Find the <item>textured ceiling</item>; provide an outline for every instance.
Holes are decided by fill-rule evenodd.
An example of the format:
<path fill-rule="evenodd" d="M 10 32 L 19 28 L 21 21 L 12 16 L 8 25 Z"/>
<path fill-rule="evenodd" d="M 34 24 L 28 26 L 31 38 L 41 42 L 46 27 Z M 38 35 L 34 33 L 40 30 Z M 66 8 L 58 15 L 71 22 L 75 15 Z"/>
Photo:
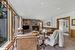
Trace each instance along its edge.
<path fill-rule="evenodd" d="M 75 10 L 75 0 L 9 0 L 9 1 L 12 5 L 18 14 L 24 18 L 36 18 L 39 19 L 37 18 L 51 17 L 55 17 L 64 13 L 70 12 Z"/>

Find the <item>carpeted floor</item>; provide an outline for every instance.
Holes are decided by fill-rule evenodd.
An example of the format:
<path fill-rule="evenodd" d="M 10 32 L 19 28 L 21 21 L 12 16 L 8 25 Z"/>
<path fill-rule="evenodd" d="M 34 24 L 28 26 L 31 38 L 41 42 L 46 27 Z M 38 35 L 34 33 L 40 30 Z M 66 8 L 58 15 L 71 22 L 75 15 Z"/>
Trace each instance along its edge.
<path fill-rule="evenodd" d="M 65 47 L 61 48 L 57 45 L 54 47 L 48 46 L 44 47 L 44 50 L 75 50 L 75 39 L 71 39 L 67 37 L 65 37 L 65 41 L 64 46 Z M 43 50 L 42 47 L 38 47 L 38 50 Z M 16 48 L 13 49 L 16 50 Z"/>
<path fill-rule="evenodd" d="M 75 39 L 70 39 L 67 37 L 65 37 L 65 41 L 64 46 L 65 47 L 61 48 L 57 45 L 55 47 L 47 46 L 43 49 L 46 50 L 75 50 Z M 42 46 L 41 48 L 40 46 L 38 50 L 43 50 Z"/>

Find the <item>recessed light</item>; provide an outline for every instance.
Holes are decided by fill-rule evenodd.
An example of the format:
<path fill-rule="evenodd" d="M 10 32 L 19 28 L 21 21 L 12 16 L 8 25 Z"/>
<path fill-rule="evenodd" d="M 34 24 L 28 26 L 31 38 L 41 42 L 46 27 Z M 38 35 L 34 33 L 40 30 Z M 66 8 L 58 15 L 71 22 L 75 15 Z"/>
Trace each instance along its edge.
<path fill-rule="evenodd" d="M 44 2 L 39 3 L 41 4 L 41 8 L 42 7 L 48 8 L 48 5 Z"/>
<path fill-rule="evenodd" d="M 44 2 L 41 2 L 41 5 L 44 5 Z"/>
<path fill-rule="evenodd" d="M 60 10 L 62 8 L 57 8 L 57 10 Z"/>

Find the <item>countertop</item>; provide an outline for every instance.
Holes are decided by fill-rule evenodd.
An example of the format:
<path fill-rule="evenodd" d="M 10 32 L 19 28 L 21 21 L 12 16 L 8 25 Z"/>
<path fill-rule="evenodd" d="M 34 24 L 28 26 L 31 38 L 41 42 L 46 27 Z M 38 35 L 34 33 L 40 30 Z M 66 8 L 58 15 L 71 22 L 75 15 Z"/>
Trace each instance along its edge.
<path fill-rule="evenodd" d="M 32 36 L 36 36 L 38 32 L 37 31 L 33 31 L 28 33 L 22 34 L 18 34 L 14 37 L 19 38 L 27 38 Z"/>

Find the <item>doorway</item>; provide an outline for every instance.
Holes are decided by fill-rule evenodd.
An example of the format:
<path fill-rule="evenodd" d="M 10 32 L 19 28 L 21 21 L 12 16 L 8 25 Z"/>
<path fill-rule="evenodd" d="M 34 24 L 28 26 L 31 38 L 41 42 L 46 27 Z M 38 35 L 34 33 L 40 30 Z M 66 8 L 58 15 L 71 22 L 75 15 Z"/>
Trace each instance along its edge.
<path fill-rule="evenodd" d="M 63 23 L 62 22 L 63 28 L 62 26 L 64 33 L 67 33 L 67 35 L 70 35 L 70 16 L 62 18 L 58 18 L 57 21 L 57 28 L 59 29 L 61 27 L 60 23 L 61 25 L 60 20 L 64 20 L 62 21 Z"/>

